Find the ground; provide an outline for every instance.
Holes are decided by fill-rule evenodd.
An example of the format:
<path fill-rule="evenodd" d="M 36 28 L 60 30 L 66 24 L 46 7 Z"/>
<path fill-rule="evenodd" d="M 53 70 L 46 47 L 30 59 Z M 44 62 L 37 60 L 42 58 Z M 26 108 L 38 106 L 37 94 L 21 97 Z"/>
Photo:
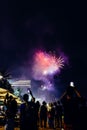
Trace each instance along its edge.
<path fill-rule="evenodd" d="M 44 128 L 39 128 L 39 130 L 52 130 L 54 129 Z M 0 130 L 5 130 L 3 126 L 0 126 Z M 20 128 L 16 128 L 13 130 L 20 130 Z M 56 129 L 54 130 L 63 130 L 58 128 Z"/>

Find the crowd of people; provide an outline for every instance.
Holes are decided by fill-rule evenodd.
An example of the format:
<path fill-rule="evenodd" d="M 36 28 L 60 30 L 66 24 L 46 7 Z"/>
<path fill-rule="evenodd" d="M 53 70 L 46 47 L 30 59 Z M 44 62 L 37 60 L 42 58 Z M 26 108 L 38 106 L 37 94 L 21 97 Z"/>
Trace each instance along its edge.
<path fill-rule="evenodd" d="M 62 96 L 60 98 L 58 101 L 50 103 L 48 103 L 45 101 L 42 102 L 42 105 L 38 100 L 37 102 L 31 91 L 30 89 L 30 93 L 32 97 L 31 101 L 29 101 L 29 94 L 27 94 L 27 93 L 23 95 L 23 103 L 20 105 L 19 110 L 20 115 L 19 118 L 19 124 L 20 130 L 25 130 L 29 129 L 32 130 L 37 130 L 40 128 L 38 127 L 45 128 L 50 128 L 54 129 L 59 128 L 64 128 L 64 130 L 80 130 L 85 129 L 87 128 L 86 124 L 87 112 L 87 103 L 86 98 L 83 98 L 75 87 L 73 87 L 69 86 Z M 4 103 L 6 107 L 5 117 L 6 119 L 6 130 L 14 130 L 15 124 L 15 118 L 18 112 L 18 108 L 16 100 L 11 96 L 8 96 L 8 93 L 5 98 Z M 64 116 L 64 120 L 63 118 Z"/>

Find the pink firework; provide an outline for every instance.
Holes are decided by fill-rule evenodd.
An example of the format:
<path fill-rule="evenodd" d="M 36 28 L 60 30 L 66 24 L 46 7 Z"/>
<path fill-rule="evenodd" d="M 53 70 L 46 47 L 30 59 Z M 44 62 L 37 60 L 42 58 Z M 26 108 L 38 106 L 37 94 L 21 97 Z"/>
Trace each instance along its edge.
<path fill-rule="evenodd" d="M 63 69 L 64 63 L 64 59 L 60 56 L 61 57 L 56 57 L 55 55 L 51 53 L 51 54 L 44 52 L 41 51 L 37 52 L 34 56 L 34 58 L 33 71 L 36 76 L 34 77 L 38 76 L 42 77 L 43 76 L 49 75 L 53 75 L 54 73 L 59 72 L 62 67 Z"/>

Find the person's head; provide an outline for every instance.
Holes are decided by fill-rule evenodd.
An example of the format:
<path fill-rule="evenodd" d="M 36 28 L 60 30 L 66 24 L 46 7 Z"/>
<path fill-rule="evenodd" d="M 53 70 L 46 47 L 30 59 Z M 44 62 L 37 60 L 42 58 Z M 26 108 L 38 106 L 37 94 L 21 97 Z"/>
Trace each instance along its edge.
<path fill-rule="evenodd" d="M 28 101 L 29 97 L 28 94 L 24 94 L 23 96 L 23 100 L 26 101 Z"/>
<path fill-rule="evenodd" d="M 9 94 L 7 93 L 5 97 L 8 101 L 9 98 Z"/>
<path fill-rule="evenodd" d="M 10 94 L 9 99 L 12 100 L 13 98 L 12 94 L 11 96 Z"/>
<path fill-rule="evenodd" d="M 44 101 L 41 103 L 44 105 L 46 105 L 46 102 Z"/>
<path fill-rule="evenodd" d="M 60 101 L 58 99 L 57 103 L 60 105 Z"/>

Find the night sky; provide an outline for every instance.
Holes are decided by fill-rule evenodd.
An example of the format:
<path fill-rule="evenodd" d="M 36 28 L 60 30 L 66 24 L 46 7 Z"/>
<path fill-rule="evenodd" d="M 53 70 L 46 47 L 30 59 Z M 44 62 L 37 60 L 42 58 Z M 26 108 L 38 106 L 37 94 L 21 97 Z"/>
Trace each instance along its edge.
<path fill-rule="evenodd" d="M 64 67 L 65 68 L 61 71 L 60 75 L 56 75 L 54 76 L 55 84 L 57 84 L 57 80 L 60 79 L 60 83 L 64 86 L 68 85 L 70 81 L 74 81 L 81 94 L 86 97 L 87 89 L 87 57 L 86 59 L 87 53 L 87 36 L 87 25 L 86 12 L 85 7 L 81 4 L 83 3 L 56 3 L 58 2 L 52 3 L 31 3 L 27 1 L 14 1 L 9 2 L 6 0 L 0 4 L 0 69 L 6 69 L 10 71 L 13 77 L 21 76 L 22 72 L 25 74 L 29 76 L 27 73 L 27 69 L 31 66 L 32 58 L 31 58 L 35 50 L 39 49 L 43 49 L 48 52 L 51 51 L 58 51 L 58 49 L 61 49 L 64 54 L 68 57 L 69 61 L 68 65 Z M 61 89 L 65 89 L 65 86 L 64 88 Z M 25 72 L 23 72 L 24 69 Z"/>

